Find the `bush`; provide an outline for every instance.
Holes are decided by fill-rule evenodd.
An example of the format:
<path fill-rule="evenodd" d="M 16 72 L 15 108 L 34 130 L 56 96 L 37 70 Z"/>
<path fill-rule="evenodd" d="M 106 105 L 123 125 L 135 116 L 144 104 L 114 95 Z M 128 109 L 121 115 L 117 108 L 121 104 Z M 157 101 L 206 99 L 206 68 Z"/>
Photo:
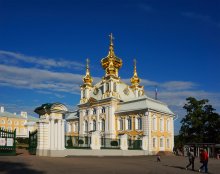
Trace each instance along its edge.
<path fill-rule="evenodd" d="M 118 146 L 118 141 L 111 141 L 111 146 Z"/>
<path fill-rule="evenodd" d="M 80 139 L 79 141 L 78 139 L 78 144 L 84 144 L 84 141 Z"/>
<path fill-rule="evenodd" d="M 72 147 L 73 146 L 72 141 L 70 138 L 68 141 L 67 139 L 67 145 L 68 147 Z"/>
<path fill-rule="evenodd" d="M 29 138 L 27 138 L 17 137 L 16 140 L 17 143 L 20 144 L 29 144 Z"/>

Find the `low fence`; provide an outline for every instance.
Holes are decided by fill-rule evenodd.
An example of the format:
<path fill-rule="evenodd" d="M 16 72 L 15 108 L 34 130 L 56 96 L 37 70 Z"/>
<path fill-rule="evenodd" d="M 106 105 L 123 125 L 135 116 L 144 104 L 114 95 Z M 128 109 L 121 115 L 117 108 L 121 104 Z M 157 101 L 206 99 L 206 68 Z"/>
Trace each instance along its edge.
<path fill-rule="evenodd" d="M 90 148 L 91 141 L 91 137 L 85 136 L 86 137 L 78 136 L 65 136 L 65 148 L 69 149 L 74 148 Z"/>
<path fill-rule="evenodd" d="M 0 155 L 16 155 L 16 140 L 15 142 L 16 134 L 16 129 L 13 131 L 7 130 L 3 130 L 5 129 L 0 128 Z"/>
<path fill-rule="evenodd" d="M 120 139 L 115 139 L 105 138 L 101 138 L 101 149 L 120 149 Z"/>
<path fill-rule="evenodd" d="M 89 136 L 67 136 L 66 134 L 65 139 L 65 148 L 68 149 L 90 149 L 91 143 L 91 137 Z M 101 149 L 120 149 L 121 144 L 120 143 L 120 139 L 116 139 L 101 137 L 100 140 L 101 145 Z M 142 140 L 130 140 L 129 138 L 127 142 L 128 146 L 128 150 L 141 150 L 142 148 Z"/>

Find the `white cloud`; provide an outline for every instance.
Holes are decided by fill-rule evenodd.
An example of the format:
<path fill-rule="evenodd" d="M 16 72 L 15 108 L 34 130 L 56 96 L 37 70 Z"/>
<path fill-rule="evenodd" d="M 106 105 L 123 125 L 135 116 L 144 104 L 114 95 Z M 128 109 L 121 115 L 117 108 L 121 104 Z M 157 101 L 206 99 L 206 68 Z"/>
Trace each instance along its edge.
<path fill-rule="evenodd" d="M 214 25 L 220 28 L 220 23 L 216 21 L 214 21 L 212 17 L 208 15 L 200 14 L 192 12 L 181 12 L 181 15 L 191 19 L 197 20 L 207 23 Z"/>
<path fill-rule="evenodd" d="M 166 82 L 159 85 L 157 85 L 168 90 L 182 90 L 195 88 L 197 85 L 198 87 L 198 85 L 192 82 L 182 81 L 169 81 L 171 82 Z"/>
<path fill-rule="evenodd" d="M 55 91 L 66 92 L 78 94 L 80 89 L 80 87 L 79 87 L 82 83 L 82 77 L 85 75 L 67 73 L 48 71 L 50 70 L 44 70 L 33 68 L 24 68 L 12 66 L 2 65 L 0 65 L 0 85 L 5 86 L 9 86 L 17 88 L 36 89 L 40 90 Z M 93 77 L 94 81 L 98 81 L 99 78 Z"/>
<path fill-rule="evenodd" d="M 56 60 L 49 58 L 35 57 L 31 56 L 27 56 L 23 54 L 12 52 L 1 50 L 0 51 L 0 62 L 1 62 L 8 65 L 11 64 L 15 64 L 19 62 L 23 62 L 32 64 L 48 68 L 56 68 L 58 67 L 63 68 L 80 69 L 84 68 L 86 66 L 81 63 L 74 61 L 67 61 L 62 59 L 58 60 Z"/>

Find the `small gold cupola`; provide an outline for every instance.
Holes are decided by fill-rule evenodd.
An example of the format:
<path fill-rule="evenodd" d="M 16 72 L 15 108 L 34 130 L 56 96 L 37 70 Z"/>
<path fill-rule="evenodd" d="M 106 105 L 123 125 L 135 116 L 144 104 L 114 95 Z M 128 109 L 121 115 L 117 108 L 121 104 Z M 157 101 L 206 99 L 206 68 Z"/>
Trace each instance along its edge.
<path fill-rule="evenodd" d="M 86 63 L 86 74 L 83 79 L 84 85 L 87 85 L 92 86 L 93 79 L 92 78 L 90 74 L 89 65 L 89 60 L 87 57 L 86 61 L 87 65 Z"/>
<path fill-rule="evenodd" d="M 110 41 L 109 52 L 107 56 L 108 57 L 103 58 L 101 61 L 102 66 L 105 71 L 106 72 L 105 77 L 112 76 L 118 78 L 118 70 L 121 68 L 122 64 L 122 60 L 116 56 L 114 52 L 114 48 L 113 39 L 114 39 L 112 33 L 108 36 L 110 37 Z"/>
<path fill-rule="evenodd" d="M 139 86 L 140 81 L 141 81 L 137 74 L 136 65 L 136 59 L 134 59 L 134 74 L 132 78 L 130 80 L 132 85 L 131 86 L 131 87 L 135 87 Z"/>

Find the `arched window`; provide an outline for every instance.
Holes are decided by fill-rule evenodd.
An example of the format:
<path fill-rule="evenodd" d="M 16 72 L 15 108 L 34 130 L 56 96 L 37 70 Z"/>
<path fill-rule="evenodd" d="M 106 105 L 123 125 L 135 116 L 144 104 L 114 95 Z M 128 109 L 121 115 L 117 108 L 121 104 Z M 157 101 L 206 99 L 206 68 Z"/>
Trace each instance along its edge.
<path fill-rule="evenodd" d="M 96 128 L 96 120 L 93 120 L 93 129 L 95 132 Z"/>
<path fill-rule="evenodd" d="M 116 92 L 116 81 L 113 86 L 113 91 Z"/>
<path fill-rule="evenodd" d="M 8 120 L 8 124 L 12 124 L 12 121 L 10 120 Z"/>
<path fill-rule="evenodd" d="M 101 130 L 104 131 L 105 131 L 105 120 L 103 118 L 101 121 Z"/>
<path fill-rule="evenodd" d="M 89 110 L 86 110 L 86 115 L 89 115 Z"/>
<path fill-rule="evenodd" d="M 109 91 L 109 83 L 106 83 L 106 91 Z"/>
<path fill-rule="evenodd" d="M 102 107 L 102 113 L 105 113 L 105 107 Z"/>
<path fill-rule="evenodd" d="M 5 120 L 1 120 L 1 124 L 5 124 Z"/>
<path fill-rule="evenodd" d="M 96 108 L 94 108 L 93 111 L 93 115 L 97 114 L 96 113 Z"/>
<path fill-rule="evenodd" d="M 163 131 L 164 129 L 163 119 L 161 117 L 160 122 L 160 131 Z"/>
<path fill-rule="evenodd" d="M 87 134 L 88 130 L 88 121 L 85 121 L 85 131 Z"/>
<path fill-rule="evenodd" d="M 167 131 L 170 131 L 170 122 L 168 118 L 167 121 L 167 126 L 166 124 Z"/>
<path fill-rule="evenodd" d="M 157 126 L 156 123 L 157 125 L 156 121 L 156 117 L 153 117 L 152 124 L 152 126 L 154 131 L 157 130 Z"/>
<path fill-rule="evenodd" d="M 132 128 L 132 122 L 131 118 L 128 118 L 127 120 L 128 126 L 128 130 L 131 130 Z"/>
<path fill-rule="evenodd" d="M 140 117 L 137 119 L 138 123 L 138 130 L 142 130 L 142 118 Z"/>
<path fill-rule="evenodd" d="M 82 96 L 83 94 L 82 98 L 85 98 L 85 90 L 83 90 L 83 93 Z"/>

